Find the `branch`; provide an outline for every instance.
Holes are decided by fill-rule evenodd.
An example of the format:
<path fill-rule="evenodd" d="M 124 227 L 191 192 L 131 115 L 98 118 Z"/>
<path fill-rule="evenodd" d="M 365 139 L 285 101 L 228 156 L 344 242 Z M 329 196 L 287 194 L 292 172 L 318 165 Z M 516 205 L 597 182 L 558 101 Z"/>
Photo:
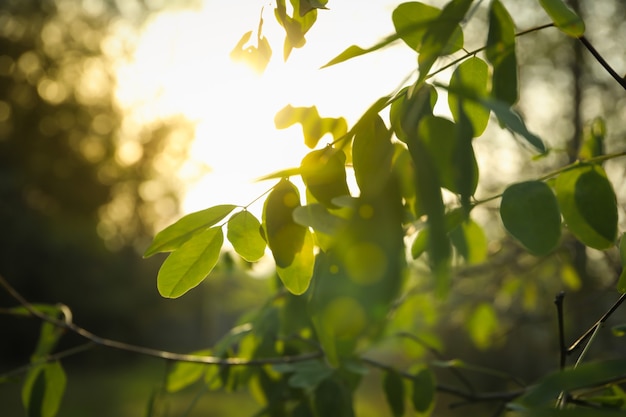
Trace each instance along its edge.
<path fill-rule="evenodd" d="M 565 368 L 567 355 L 568 351 L 565 344 L 564 331 L 563 305 L 563 301 L 566 294 L 562 291 L 556 296 L 554 301 L 557 309 L 558 326 L 559 336 L 560 358 L 560 369 L 562 370 Z"/>
<path fill-rule="evenodd" d="M 622 87 L 622 88 L 626 90 L 626 77 L 622 77 L 618 74 L 616 72 L 600 54 L 583 35 L 577 39 L 589 50 L 589 51 L 594 57 L 604 68 Z"/>
<path fill-rule="evenodd" d="M 567 349 L 567 354 L 571 354 L 583 344 L 588 338 L 592 336 L 596 329 L 600 327 L 617 309 L 626 299 L 626 292 L 620 296 L 620 297 L 606 313 L 580 337 Z"/>
<path fill-rule="evenodd" d="M 525 393 L 527 389 L 520 389 L 512 391 L 477 393 L 463 390 L 443 384 L 438 384 L 434 387 L 437 391 L 458 397 L 464 400 L 468 403 L 487 402 L 506 402 L 514 400 Z M 390 366 L 369 358 L 360 358 L 364 363 L 382 370 L 394 370 L 402 377 L 409 380 L 413 380 L 415 376 L 408 372 L 395 369 Z"/>
<path fill-rule="evenodd" d="M 101 337 L 94 334 L 68 320 L 60 320 L 42 313 L 39 311 L 10 285 L 2 275 L 0 275 L 0 285 L 33 316 L 60 328 L 66 329 L 78 335 L 96 345 L 103 346 L 109 348 L 168 360 L 186 362 L 227 366 L 260 366 L 270 364 L 283 364 L 300 362 L 323 357 L 323 353 L 320 351 L 305 353 L 298 355 L 278 357 L 249 359 L 241 358 L 224 358 L 212 356 L 204 356 L 178 353 L 143 347 Z"/>

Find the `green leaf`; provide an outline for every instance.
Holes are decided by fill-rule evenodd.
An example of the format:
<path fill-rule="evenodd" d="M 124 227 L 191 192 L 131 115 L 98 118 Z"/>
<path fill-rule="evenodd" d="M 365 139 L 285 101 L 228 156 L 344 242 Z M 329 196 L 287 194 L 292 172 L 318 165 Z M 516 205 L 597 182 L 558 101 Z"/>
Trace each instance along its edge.
<path fill-rule="evenodd" d="M 435 105 L 437 101 L 437 91 L 431 84 L 423 83 L 415 90 L 406 88 L 401 91 L 391 105 L 389 118 L 391 123 L 392 128 L 397 138 L 403 142 L 407 141 L 407 132 L 415 132 L 422 118 L 426 116 L 432 116 Z"/>
<path fill-rule="evenodd" d="M 347 183 L 345 166 L 346 156 L 343 151 L 327 145 L 324 149 L 313 151 L 306 155 L 301 162 L 301 176 L 309 192 L 314 196 L 316 200 L 328 207 L 333 208 L 338 207 L 331 201 L 337 197 L 350 194 Z"/>
<path fill-rule="evenodd" d="M 507 231 L 533 254 L 540 256 L 550 253 L 559 243 L 561 232 L 561 219 L 557 200 L 549 186 L 540 181 L 530 181 L 510 185 L 503 194 L 500 209 L 502 221 Z"/>
<path fill-rule="evenodd" d="M 31 356 L 31 361 L 33 362 L 46 357 L 54 350 L 63 334 L 67 331 L 66 330 L 49 322 L 42 322 L 38 339 L 37 344 L 33 353 Z M 40 306 L 38 310 L 55 319 L 63 319 L 63 311 L 57 306 Z"/>
<path fill-rule="evenodd" d="M 404 398 L 405 394 L 404 383 L 401 375 L 394 369 L 388 369 L 385 373 L 383 379 L 383 388 L 386 400 L 394 417 L 400 417 L 404 415 L 405 407 Z"/>
<path fill-rule="evenodd" d="M 492 305 L 488 303 L 482 303 L 478 305 L 469 318 L 467 322 L 467 328 L 471 338 L 475 345 L 480 349 L 486 349 L 491 346 L 493 338 L 497 331 L 499 326 L 497 316 Z"/>
<path fill-rule="evenodd" d="M 207 209 L 189 214 L 183 217 L 157 234 L 151 244 L 143 255 L 146 258 L 160 252 L 170 252 L 179 248 L 186 242 L 199 233 L 218 223 L 237 207 L 234 205 L 219 205 Z"/>
<path fill-rule="evenodd" d="M 456 68 L 450 80 L 450 91 L 448 95 L 448 104 L 455 121 L 459 124 L 460 118 L 460 112 L 459 105 L 466 115 L 472 125 L 473 137 L 478 137 L 484 132 L 489 120 L 490 111 L 482 105 L 474 100 L 461 100 L 464 96 L 463 92 L 468 93 L 475 97 L 482 97 L 487 95 L 488 77 L 489 73 L 487 64 L 478 57 L 471 57 Z"/>
<path fill-rule="evenodd" d="M 365 122 L 360 123 L 358 130 L 356 130 L 352 149 L 353 163 L 356 181 L 362 194 L 372 195 L 377 194 L 386 183 L 391 171 L 391 165 L 394 152 L 393 146 L 391 142 L 391 131 L 387 129 L 380 115 L 376 115 Z"/>
<path fill-rule="evenodd" d="M 578 154 L 579 159 L 584 160 L 596 157 L 604 154 L 604 139 L 606 135 L 606 126 L 604 120 L 598 117 L 589 123 L 585 125 L 583 132 L 583 142 Z"/>
<path fill-rule="evenodd" d="M 506 9 L 499 0 L 495 0 L 490 4 L 489 15 L 489 30 L 486 51 L 485 51 L 487 59 L 493 66 L 492 85 L 491 97 L 511 105 L 518 101 L 518 78 L 517 74 L 518 70 L 517 65 L 515 44 L 516 40 L 515 31 L 515 26 L 513 20 Z"/>
<path fill-rule="evenodd" d="M 315 106 L 309 107 L 294 107 L 288 104 L 276 114 L 274 120 L 277 129 L 285 129 L 297 123 L 301 124 L 303 132 L 305 145 L 312 149 L 316 147 L 320 139 L 327 134 L 331 134 L 335 140 L 343 136 L 347 131 L 347 121 L 343 118 L 321 118 Z"/>
<path fill-rule="evenodd" d="M 59 410 L 66 386 L 66 375 L 59 361 L 55 361 L 49 363 L 31 368 L 26 376 L 22 390 L 22 403 L 27 412 L 28 417 L 54 417 Z"/>
<path fill-rule="evenodd" d="M 561 173 L 556 180 L 555 187 L 557 196 L 563 217 L 570 231 L 584 244 L 593 248 L 603 250 L 612 247 L 615 243 L 617 235 L 617 225 L 618 219 L 616 197 L 612 187 L 602 167 L 598 165 L 582 165 L 576 168 Z"/>
<path fill-rule="evenodd" d="M 615 381 L 617 377 L 623 377 L 626 373 L 626 360 L 621 359 L 617 360 L 610 360 L 599 362 L 591 362 L 578 365 L 575 369 L 571 368 L 553 373 L 543 378 L 520 398 L 515 401 L 523 407 L 536 407 L 541 405 L 553 403 L 561 392 L 569 392 L 578 389 L 589 387 L 596 387 L 611 381 Z"/>
<path fill-rule="evenodd" d="M 346 61 L 350 59 L 370 53 L 380 49 L 386 46 L 399 39 L 398 35 L 394 34 L 385 38 L 380 42 L 371 47 L 365 49 L 356 45 L 352 45 L 350 46 L 336 57 L 332 59 L 321 67 L 323 69 Z"/>
<path fill-rule="evenodd" d="M 277 272 L 279 277 L 287 289 L 294 295 L 302 295 L 309 287 L 314 270 L 315 259 L 313 238 L 310 231 L 305 228 L 305 232 L 303 238 L 299 251 L 295 253 L 292 262 L 286 266 L 281 266 L 277 264 Z"/>
<path fill-rule="evenodd" d="M 283 179 L 275 186 L 266 199 L 263 210 L 263 225 L 268 245 L 271 250 L 277 266 L 284 268 L 288 267 L 293 261 L 297 253 L 300 253 L 304 244 L 304 240 L 306 228 L 296 223 L 293 218 L 293 211 L 300 206 L 300 198 L 298 190 L 292 183 L 285 179 Z"/>
<path fill-rule="evenodd" d="M 473 0 L 454 0 L 446 4 L 439 16 L 431 23 L 423 37 L 422 44 L 418 58 L 419 70 L 419 76 L 418 83 L 424 81 L 436 60 L 441 56 L 447 54 L 448 46 L 453 38 L 459 24 L 464 18 Z"/>
<path fill-rule="evenodd" d="M 235 214 L 229 219 L 228 224 L 227 237 L 233 246 L 234 250 L 243 258 L 247 261 L 252 262 L 258 261 L 264 255 L 266 243 L 260 233 L 261 224 L 255 216 L 247 210 L 244 210 Z"/>
<path fill-rule="evenodd" d="M 313 396 L 313 404 L 316 411 L 316 416 L 351 417 L 355 416 L 352 404 L 353 404 L 352 393 L 346 385 L 337 379 L 333 378 L 327 378 L 320 383 L 315 390 Z"/>
<path fill-rule="evenodd" d="M 301 48 L 306 42 L 305 35 L 315 22 L 317 17 L 317 7 L 310 8 L 311 3 L 306 2 L 303 9 L 300 1 L 290 1 L 293 8 L 293 15 L 288 14 L 285 0 L 277 0 L 274 12 L 277 21 L 285 30 L 286 36 L 283 51 L 283 58 L 287 60 L 293 48 Z"/>
<path fill-rule="evenodd" d="M 162 296 L 168 298 L 177 298 L 198 285 L 206 278 L 217 263 L 223 242 L 223 233 L 221 227 L 213 227 L 196 234 L 178 249 L 168 256 L 161 267 L 157 277 L 157 288 Z"/>
<path fill-rule="evenodd" d="M 293 372 L 288 381 L 288 382 L 291 387 L 311 390 L 318 386 L 321 382 L 329 377 L 333 374 L 333 369 L 324 362 L 319 360 L 312 360 L 291 364 L 275 366 L 274 369 L 280 372 Z"/>
<path fill-rule="evenodd" d="M 500 121 L 502 123 L 515 133 L 520 134 L 531 145 L 537 150 L 542 153 L 546 153 L 546 148 L 542 140 L 528 130 L 520 116 L 505 103 L 501 101 L 493 99 L 480 99 L 479 101 L 496 115 Z"/>
<path fill-rule="evenodd" d="M 462 139 L 457 125 L 449 120 L 435 116 L 425 116 L 420 123 L 418 130 L 419 136 L 433 160 L 434 167 L 437 171 L 442 186 L 455 193 L 460 194 L 464 192 L 471 195 L 475 192 L 478 182 L 478 167 L 472 147 L 463 146 L 463 140 L 468 140 L 472 137 Z M 467 157 L 468 161 L 460 161 Z"/>
<path fill-rule="evenodd" d="M 572 9 L 567 6 L 563 0 L 539 0 L 540 4 L 553 21 L 556 27 L 569 36 L 577 38 L 583 36 L 585 31 L 585 25 L 583 20 Z"/>
<path fill-rule="evenodd" d="M 436 391 L 434 375 L 428 368 L 424 368 L 415 374 L 413 378 L 412 395 L 412 400 L 413 406 L 416 412 L 424 414 L 433 406 L 435 399 L 435 393 Z"/>
<path fill-rule="evenodd" d="M 206 372 L 210 365 L 198 363 L 184 362 L 175 362 L 167 376 L 166 386 L 167 392 L 177 392 L 189 386 L 202 378 Z M 201 350 L 193 353 L 194 355 L 209 356 L 213 353 L 209 350 Z"/>
<path fill-rule="evenodd" d="M 419 232 L 411 247 L 411 252 L 413 259 L 417 259 L 420 256 L 427 250 L 430 239 L 428 226 L 427 226 Z M 463 209 L 455 209 L 446 213 L 444 217 L 445 227 L 446 233 L 449 233 L 455 230 L 462 224 L 466 217 L 465 213 Z"/>
<path fill-rule="evenodd" d="M 316 231 L 330 235 L 337 233 L 340 228 L 345 226 L 346 222 L 345 220 L 332 214 L 322 204 L 309 204 L 309 205 L 297 207 L 292 214 L 295 222 L 303 226 L 310 227 Z"/>
<path fill-rule="evenodd" d="M 410 47 L 417 52 L 420 52 L 424 38 L 431 26 L 438 24 L 437 19 L 441 13 L 441 9 L 418 2 L 407 2 L 399 5 L 392 13 L 392 18 L 397 35 Z M 463 47 L 463 33 L 461 27 L 457 24 L 454 28 L 451 36 L 442 52 L 442 56 L 456 52 Z"/>
<path fill-rule="evenodd" d="M 452 243 L 460 255 L 465 259 L 468 264 L 477 264 L 486 261 L 488 250 L 487 251 L 488 243 L 486 236 L 482 228 L 475 222 L 471 219 L 467 219 L 452 231 L 450 235 Z"/>

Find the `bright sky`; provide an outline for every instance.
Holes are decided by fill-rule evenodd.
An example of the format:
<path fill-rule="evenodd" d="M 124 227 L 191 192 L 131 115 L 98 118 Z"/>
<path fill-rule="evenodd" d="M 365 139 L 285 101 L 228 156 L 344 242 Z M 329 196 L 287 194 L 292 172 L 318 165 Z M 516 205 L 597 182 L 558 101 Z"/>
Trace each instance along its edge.
<path fill-rule="evenodd" d="M 282 60 L 282 42 L 284 34 L 273 17 L 273 7 L 266 2 L 205 0 L 203 6 L 197 10 L 168 12 L 155 15 L 146 25 L 131 63 L 120 70 L 118 96 L 123 105 L 135 108 L 135 114 L 139 121 L 148 121 L 181 113 L 198 124 L 192 151 L 193 159 L 209 166 L 213 171 L 187 189 L 183 208 L 186 213 L 218 204 L 230 203 L 245 205 L 271 186 L 272 182 L 255 183 L 254 179 L 274 171 L 299 165 L 301 158 L 310 150 L 304 146 L 299 125 L 280 131 L 274 128 L 274 114 L 286 105 L 303 106 L 316 105 L 322 117 L 346 117 L 350 126 L 366 108 L 378 98 L 393 91 L 416 65 L 415 54 L 402 44 L 335 67 L 319 70 L 322 65 L 352 44 L 368 47 L 392 31 L 391 13 L 397 1 L 376 1 L 363 8 L 360 0 L 330 1 L 331 10 L 318 12 L 318 21 L 308 34 L 306 47 L 294 51 L 286 64 Z M 244 33 L 257 28 L 259 16 L 264 4 L 264 32 L 273 48 L 273 57 L 265 73 L 260 76 L 244 65 L 230 61 L 229 53 Z M 327 143 L 324 137 L 319 146 Z"/>

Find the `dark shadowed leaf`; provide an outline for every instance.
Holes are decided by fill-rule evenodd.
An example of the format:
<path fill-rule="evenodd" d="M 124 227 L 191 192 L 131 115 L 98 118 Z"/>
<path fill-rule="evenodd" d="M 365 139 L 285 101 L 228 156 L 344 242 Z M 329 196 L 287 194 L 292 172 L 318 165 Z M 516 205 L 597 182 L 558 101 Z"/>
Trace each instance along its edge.
<path fill-rule="evenodd" d="M 587 246 L 602 250 L 612 247 L 615 243 L 617 236 L 617 223 L 618 219 L 616 197 L 612 187 L 602 167 L 598 165 L 581 165 L 580 167 L 561 173 L 556 180 L 555 187 L 557 196 L 563 217 L 570 231 Z"/>
<path fill-rule="evenodd" d="M 310 227 L 316 231 L 330 235 L 336 233 L 340 228 L 346 224 L 346 220 L 334 215 L 330 212 L 322 204 L 311 204 L 298 207 L 294 210 L 293 216 L 294 220 L 299 224 L 303 226 Z"/>
<path fill-rule="evenodd" d="M 424 368 L 416 373 L 413 378 L 412 395 L 411 399 L 412 399 L 413 406 L 416 412 L 421 413 L 426 413 L 433 406 L 435 399 L 435 381 L 433 373 L 428 368 Z"/>
<path fill-rule="evenodd" d="M 405 389 L 402 377 L 395 369 L 390 369 L 385 372 L 383 379 L 383 388 L 386 400 L 394 417 L 400 417 L 404 415 L 405 407 L 404 399 L 405 395 Z"/>
<path fill-rule="evenodd" d="M 254 262 L 259 260 L 264 255 L 266 243 L 260 233 L 260 222 L 253 214 L 246 210 L 235 214 L 229 219 L 228 224 L 227 237 L 234 249 L 241 257 L 250 262 Z"/>
<path fill-rule="evenodd" d="M 487 60 L 491 63 L 493 67 L 491 96 L 510 105 L 514 104 L 518 99 L 518 84 L 517 65 L 515 43 L 515 28 L 513 20 L 506 9 L 499 0 L 495 0 L 490 4 L 489 15 L 489 29 L 487 43 L 486 54 Z"/>
<path fill-rule="evenodd" d="M 183 217 L 157 234 L 153 241 L 144 254 L 144 257 L 148 257 L 160 252 L 168 252 L 173 251 L 179 248 L 196 234 L 201 232 L 216 224 L 224 218 L 237 207 L 234 205 L 219 205 L 207 209 L 189 214 Z"/>
<path fill-rule="evenodd" d="M 206 278 L 217 263 L 223 242 L 223 232 L 221 227 L 213 227 L 196 234 L 177 250 L 170 254 L 161 267 L 157 277 L 157 288 L 162 296 L 168 298 L 177 298 L 198 285 Z"/>
<path fill-rule="evenodd" d="M 545 255 L 552 251 L 558 244 L 561 232 L 561 221 L 558 202 L 549 186 L 539 181 L 529 181 L 510 185 L 503 194 L 500 209 L 502 221 L 508 232 L 531 252 L 537 255 Z"/>
<path fill-rule="evenodd" d="M 481 99 L 480 102 L 492 111 L 498 118 L 500 122 L 513 132 L 520 135 L 531 145 L 537 150 L 542 153 L 546 153 L 546 148 L 542 140 L 537 136 L 529 131 L 520 116 L 514 111 L 504 102 L 493 99 Z"/>
<path fill-rule="evenodd" d="M 623 233 L 620 239 L 619 249 L 622 268 L 622 271 L 619 278 L 617 286 L 617 290 L 622 293 L 626 293 L 626 233 Z"/>
<path fill-rule="evenodd" d="M 406 88 L 399 93 L 397 98 L 392 102 L 389 116 L 392 128 L 397 138 L 406 143 L 407 136 L 406 132 L 415 132 L 422 118 L 429 115 L 433 115 L 433 111 L 438 97 L 437 90 L 430 84 L 424 83 L 416 90 Z"/>
<path fill-rule="evenodd" d="M 619 359 L 617 360 L 611 360 L 581 364 L 575 369 L 567 369 L 553 373 L 545 377 L 541 380 L 521 397 L 515 401 L 524 407 L 534 407 L 554 402 L 561 392 L 566 392 L 587 387 L 597 387 L 607 382 L 616 380 L 617 377 L 623 377 L 626 373 L 626 360 Z"/>
<path fill-rule="evenodd" d="M 584 21 L 570 8 L 566 4 L 563 0 L 539 0 L 541 5 L 554 22 L 555 26 L 568 35 L 576 38 L 584 35 L 585 29 Z"/>

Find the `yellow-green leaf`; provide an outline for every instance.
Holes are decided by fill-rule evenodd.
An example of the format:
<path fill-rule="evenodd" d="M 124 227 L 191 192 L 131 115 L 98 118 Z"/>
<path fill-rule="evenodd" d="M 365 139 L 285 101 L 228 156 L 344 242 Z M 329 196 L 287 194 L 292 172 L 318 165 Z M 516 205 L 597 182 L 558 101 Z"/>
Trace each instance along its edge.
<path fill-rule="evenodd" d="M 207 370 L 211 365 L 187 362 L 175 362 L 167 376 L 166 389 L 170 392 L 176 392 L 181 390 L 201 379 Z M 200 356 L 204 355 L 208 356 L 213 353 L 209 350 L 203 350 L 192 353 Z"/>
<path fill-rule="evenodd" d="M 498 329 L 498 319 L 496 314 L 492 305 L 488 303 L 482 303 L 477 306 L 467 322 L 467 328 L 471 338 L 476 346 L 480 349 L 486 349 L 492 344 L 493 338 Z"/>
<path fill-rule="evenodd" d="M 301 205 L 298 189 L 290 182 L 286 179 L 282 179 L 274 188 L 265 201 L 263 212 L 263 224 L 268 245 L 272 252 L 274 258 L 278 267 L 286 268 L 293 262 L 296 255 L 302 250 L 307 229 L 301 225 L 297 224 L 293 218 L 293 211 Z"/>
<path fill-rule="evenodd" d="M 55 361 L 42 365 L 36 366 L 30 369 L 27 375 L 22 388 L 22 403 L 29 417 L 54 417 L 58 412 L 66 386 L 66 375 L 59 361 Z"/>
<path fill-rule="evenodd" d="M 279 277 L 287 289 L 294 295 L 302 295 L 308 288 L 313 274 L 315 261 L 314 248 L 314 244 L 312 236 L 309 230 L 305 228 L 301 246 L 298 252 L 295 253 L 293 259 L 288 265 L 284 266 L 277 265 L 277 272 Z"/>
<path fill-rule="evenodd" d="M 616 198 L 613 188 L 602 167 L 598 165 L 583 165 L 579 167 L 563 172 L 556 179 L 555 187 L 557 196 L 563 217 L 570 231 L 584 244 L 593 248 L 603 250 L 612 247 L 615 243 L 617 235 L 617 223 L 618 219 Z"/>
<path fill-rule="evenodd" d="M 561 221 L 558 202 L 549 186 L 540 181 L 529 181 L 510 185 L 503 194 L 500 209 L 502 221 L 508 232 L 533 254 L 540 255 L 545 255 L 552 251 L 558 244 L 561 233 Z"/>
<path fill-rule="evenodd" d="M 250 262 L 258 261 L 265 253 L 266 243 L 260 233 L 260 229 L 261 225 L 259 221 L 253 214 L 246 210 L 244 210 L 230 217 L 228 224 L 227 238 L 232 244 L 234 249 L 241 257 Z"/>
<path fill-rule="evenodd" d="M 297 123 L 301 124 L 304 137 L 305 145 L 311 148 L 315 148 L 322 137 L 326 134 L 331 134 L 335 140 L 344 135 L 347 131 L 347 121 L 343 118 L 321 118 L 315 106 L 309 107 L 294 107 L 288 104 L 276 114 L 274 121 L 277 129 L 285 129 Z"/>
<path fill-rule="evenodd" d="M 579 151 L 578 156 L 579 159 L 584 160 L 596 157 L 604 154 L 604 139 L 606 135 L 606 125 L 603 119 L 598 116 L 585 126 L 583 130 L 583 142 Z"/>
<path fill-rule="evenodd" d="M 580 37 L 584 35 L 585 29 L 585 24 L 581 17 L 579 16 L 570 8 L 566 4 L 563 0 L 539 0 L 540 4 L 553 21 L 556 27 L 560 29 L 563 32 L 572 37 Z"/>
<path fill-rule="evenodd" d="M 223 219 L 237 207 L 234 205 L 219 205 L 210 208 L 189 214 L 183 217 L 157 234 L 143 256 L 148 257 L 160 252 L 170 252 L 179 248 L 196 234 L 201 232 L 216 224 Z"/>
<path fill-rule="evenodd" d="M 470 122 L 473 130 L 473 137 L 478 137 L 483 133 L 488 123 L 490 110 L 475 100 L 463 100 L 464 95 L 470 94 L 475 97 L 479 97 L 486 96 L 487 92 L 488 78 L 489 73 L 487 64 L 481 59 L 477 57 L 471 57 L 456 68 L 450 80 L 450 91 L 448 95 L 448 104 L 455 121 L 459 124 L 460 118 L 459 104 Z"/>
<path fill-rule="evenodd" d="M 347 184 L 345 166 L 346 156 L 343 151 L 327 145 L 324 149 L 313 151 L 306 155 L 301 162 L 301 176 L 308 190 L 316 200 L 328 207 L 336 209 L 336 205 L 332 203 L 332 200 L 337 197 L 350 194 Z"/>
<path fill-rule="evenodd" d="M 487 238 L 482 228 L 475 222 L 471 219 L 467 219 L 451 232 L 451 240 L 458 253 L 465 259 L 468 264 L 477 264 L 485 261 L 487 254 Z"/>
<path fill-rule="evenodd" d="M 223 242 L 223 233 L 221 227 L 213 227 L 196 234 L 177 250 L 170 254 L 161 267 L 157 277 L 157 287 L 161 296 L 169 298 L 177 298 L 198 285 L 206 278 L 217 263 Z"/>

